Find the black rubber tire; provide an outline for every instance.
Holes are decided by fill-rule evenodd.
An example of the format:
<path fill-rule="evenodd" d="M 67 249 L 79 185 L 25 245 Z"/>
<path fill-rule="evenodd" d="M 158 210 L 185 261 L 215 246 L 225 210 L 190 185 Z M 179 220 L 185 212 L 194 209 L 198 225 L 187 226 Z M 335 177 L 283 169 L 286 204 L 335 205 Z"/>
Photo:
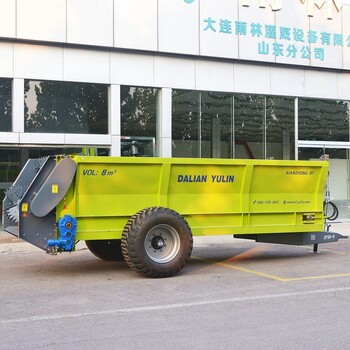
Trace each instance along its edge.
<path fill-rule="evenodd" d="M 171 277 L 180 271 L 187 263 L 192 253 L 193 243 L 192 233 L 188 224 L 184 218 L 174 211 L 167 208 L 159 207 L 152 207 L 140 211 L 129 220 L 123 231 L 121 245 L 124 258 L 128 265 L 135 271 L 144 276 L 158 278 Z"/>
<path fill-rule="evenodd" d="M 121 241 L 120 239 L 118 240 L 89 240 L 85 241 L 87 247 L 90 251 L 93 254 L 97 257 L 103 260 L 108 261 L 123 261 L 124 259 L 122 252 L 121 245 Z"/>

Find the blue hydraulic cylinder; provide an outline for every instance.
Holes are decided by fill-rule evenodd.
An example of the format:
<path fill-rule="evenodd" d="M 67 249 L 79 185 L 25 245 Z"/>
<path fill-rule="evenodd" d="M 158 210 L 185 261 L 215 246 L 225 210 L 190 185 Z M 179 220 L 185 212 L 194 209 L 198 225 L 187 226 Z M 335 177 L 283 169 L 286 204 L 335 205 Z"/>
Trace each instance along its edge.
<path fill-rule="evenodd" d="M 58 224 L 59 234 L 59 238 L 56 240 L 51 239 L 47 241 L 47 247 L 54 247 L 60 251 L 71 251 L 74 249 L 76 232 L 77 222 L 75 218 L 69 215 L 65 215 L 64 217 L 59 220 Z"/>

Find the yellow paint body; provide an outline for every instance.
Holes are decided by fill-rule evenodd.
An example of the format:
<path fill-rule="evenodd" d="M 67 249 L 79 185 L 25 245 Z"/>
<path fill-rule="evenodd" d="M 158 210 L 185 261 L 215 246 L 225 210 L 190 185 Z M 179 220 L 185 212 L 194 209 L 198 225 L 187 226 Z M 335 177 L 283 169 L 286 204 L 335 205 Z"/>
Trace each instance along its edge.
<path fill-rule="evenodd" d="M 155 206 L 167 207 L 181 214 L 187 221 L 194 236 L 203 235 L 249 234 L 302 232 L 324 231 L 323 198 L 328 171 L 328 162 L 320 161 L 239 160 L 154 158 L 87 157 L 77 156 L 72 158 L 77 165 L 75 179 L 56 211 L 57 220 L 67 214 L 77 218 L 77 240 L 120 239 L 124 228 L 129 218 L 142 209 Z"/>

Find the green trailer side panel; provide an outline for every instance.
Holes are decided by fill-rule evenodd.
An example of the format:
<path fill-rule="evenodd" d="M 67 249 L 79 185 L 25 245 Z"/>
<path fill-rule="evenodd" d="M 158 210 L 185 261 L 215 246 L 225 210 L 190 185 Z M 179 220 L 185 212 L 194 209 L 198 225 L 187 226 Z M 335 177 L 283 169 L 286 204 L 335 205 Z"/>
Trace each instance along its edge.
<path fill-rule="evenodd" d="M 76 216 L 81 217 L 92 216 L 96 217 L 103 216 L 120 216 L 133 214 L 140 209 L 156 204 L 158 200 L 158 192 L 160 173 L 162 168 L 161 164 L 153 164 L 140 166 L 136 164 L 93 164 L 78 163 L 75 194 L 76 206 Z"/>
<path fill-rule="evenodd" d="M 57 208 L 57 218 L 70 214 L 78 219 L 77 239 L 106 239 L 119 238 L 128 219 L 141 209 L 154 206 L 161 206 L 171 208 L 185 217 L 195 235 L 302 232 L 323 231 L 323 193 L 328 171 L 328 163 L 321 161 L 283 161 L 245 160 L 132 158 L 94 157 L 74 157 L 77 167 L 76 178 L 67 194 Z"/>

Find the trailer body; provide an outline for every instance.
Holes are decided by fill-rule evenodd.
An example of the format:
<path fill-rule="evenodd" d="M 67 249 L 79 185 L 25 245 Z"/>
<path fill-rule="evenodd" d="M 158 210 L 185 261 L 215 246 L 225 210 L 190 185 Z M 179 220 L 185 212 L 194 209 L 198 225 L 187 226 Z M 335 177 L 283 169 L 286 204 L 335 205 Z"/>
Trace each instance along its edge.
<path fill-rule="evenodd" d="M 232 160 L 204 159 L 95 157 L 76 156 L 72 157 L 57 156 L 38 159 L 30 159 L 13 185 L 7 192 L 3 204 L 3 224 L 5 230 L 48 252 L 74 251 L 75 241 L 97 242 L 92 249 L 98 244 L 120 242 L 122 253 L 130 266 L 140 272 L 138 267 L 139 259 L 146 260 L 148 269 L 163 270 L 186 245 L 186 262 L 192 249 L 192 236 L 223 235 L 234 235 L 238 237 L 278 243 L 281 236 L 281 243 L 294 244 L 304 244 L 300 237 L 308 233 L 308 244 L 339 240 L 342 236 L 324 232 L 323 196 L 328 172 L 328 161 Z M 162 277 L 174 274 L 173 268 L 170 273 L 143 273 L 157 277 Z M 129 256 L 134 254 L 142 255 L 134 262 Z M 145 226 L 145 232 L 141 234 L 137 231 L 140 226 Z M 104 246 L 101 257 L 105 257 L 104 251 L 112 248 Z M 183 231 L 184 239 L 178 236 L 178 231 Z"/>

